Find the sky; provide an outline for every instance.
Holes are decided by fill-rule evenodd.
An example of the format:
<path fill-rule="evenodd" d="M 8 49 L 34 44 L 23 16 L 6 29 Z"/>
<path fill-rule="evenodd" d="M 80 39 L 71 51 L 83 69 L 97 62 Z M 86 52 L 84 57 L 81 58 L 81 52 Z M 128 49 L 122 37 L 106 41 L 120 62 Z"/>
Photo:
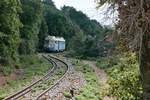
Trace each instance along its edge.
<path fill-rule="evenodd" d="M 81 11 L 87 15 L 90 19 L 95 19 L 103 25 L 108 25 L 113 26 L 114 20 L 114 15 L 112 15 L 109 17 L 108 18 L 107 14 L 105 14 L 107 10 L 108 6 L 109 5 L 105 5 L 98 9 L 96 9 L 97 4 L 93 1 L 95 0 L 53 0 L 53 1 L 58 9 L 62 9 L 60 8 L 64 6 L 64 5 L 69 6 L 71 6 L 75 8 L 79 11 Z"/>

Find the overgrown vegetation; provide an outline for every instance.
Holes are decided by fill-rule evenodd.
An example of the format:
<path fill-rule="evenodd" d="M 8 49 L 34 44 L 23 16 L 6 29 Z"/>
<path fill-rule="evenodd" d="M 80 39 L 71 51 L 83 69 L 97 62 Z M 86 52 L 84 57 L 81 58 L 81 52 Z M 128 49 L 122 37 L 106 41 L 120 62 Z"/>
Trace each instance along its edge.
<path fill-rule="evenodd" d="M 43 46 L 45 37 L 49 35 L 61 36 L 66 39 L 66 44 L 69 55 L 76 57 L 84 58 L 89 57 L 96 57 L 100 55 L 103 50 L 99 46 L 101 44 L 100 40 L 101 40 L 112 32 L 112 30 L 108 28 L 101 26 L 96 20 L 92 20 L 86 16 L 83 12 L 75 10 L 75 8 L 66 6 L 59 10 L 56 8 L 52 0 L 2 0 L 0 3 L 0 61 L 0 75 L 8 77 L 18 69 L 20 74 L 18 80 L 14 81 L 7 82 L 5 86 L 0 88 L 0 95 L 2 98 L 18 90 L 26 84 L 29 84 L 34 76 L 38 78 L 44 74 L 48 70 L 49 66 L 45 61 L 39 59 L 35 54 L 40 51 L 40 52 L 44 51 Z M 81 94 L 88 98 L 98 98 L 94 97 L 97 93 L 98 89 L 97 88 L 98 84 L 97 80 L 92 71 L 88 66 L 83 66 L 84 69 L 81 68 L 81 71 L 84 71 L 86 79 L 87 79 L 88 83 L 84 90 L 88 92 L 89 96 L 85 93 Z M 90 94 L 88 91 L 89 88 L 95 94 Z M 57 74 L 59 75 L 64 72 L 61 71 Z"/>
<path fill-rule="evenodd" d="M 69 50 L 71 55 L 76 56 L 83 58 L 90 57 L 97 57 L 104 54 L 104 51 L 107 52 L 109 48 L 110 46 L 111 48 L 112 43 L 109 42 L 109 47 L 103 45 L 103 48 L 101 45 L 106 43 L 107 42 L 102 40 L 107 36 L 111 35 L 112 31 L 112 29 L 105 27 L 101 25 L 96 20 L 92 20 L 87 17 L 83 12 L 79 11 L 78 12 L 75 8 L 67 6 L 64 6 L 62 9 L 62 11 L 75 25 L 79 27 L 80 31 L 74 35 L 69 43 Z M 105 50 L 102 49 L 105 48 Z M 102 41 L 104 42 L 103 44 Z"/>
<path fill-rule="evenodd" d="M 64 6 L 60 11 L 56 8 L 52 0 L 1 0 L 0 3 L 0 74 L 3 73 L 3 76 L 9 76 L 13 72 L 23 69 L 21 80 L 13 81 L 8 82 L 7 85 L 0 89 L 0 93 L 2 98 L 17 89 L 19 89 L 26 83 L 32 80 L 32 76 L 40 77 L 50 67 L 44 61 L 39 59 L 37 56 L 33 56 L 36 52 L 40 51 L 44 51 L 43 46 L 44 42 L 44 38 L 48 35 L 63 36 L 66 40 L 67 50 L 69 55 L 73 57 L 83 58 L 105 56 L 111 54 L 110 49 L 114 47 L 114 43 L 110 40 L 113 30 L 106 27 L 101 26 L 96 20 L 92 20 L 87 17 L 83 12 L 79 11 L 72 7 Z M 97 65 L 108 73 L 109 77 L 108 83 L 110 86 L 108 90 L 104 90 L 101 95 L 100 94 L 99 83 L 92 69 L 87 65 L 78 64 L 76 69 L 84 73 L 87 83 L 85 87 L 80 91 L 81 93 L 76 99 L 100 99 L 100 95 L 101 96 L 105 95 L 115 96 L 120 100 L 141 100 L 142 88 L 140 81 L 140 78 L 142 78 L 144 90 L 144 99 L 149 100 L 150 98 L 149 92 L 150 88 L 149 84 L 150 82 L 149 77 L 150 73 L 149 68 L 150 55 L 149 38 L 150 37 L 149 30 L 150 4 L 149 0 L 96 0 L 100 6 L 110 2 L 111 8 L 115 8 L 117 3 L 119 15 L 119 21 L 117 27 L 119 30 L 119 37 L 120 37 L 118 45 L 125 51 L 131 50 L 135 52 L 140 50 L 140 69 L 142 77 L 139 76 L 139 72 L 137 59 L 135 55 L 127 52 L 129 54 L 123 54 L 115 56 L 108 57 L 104 57 L 97 61 Z M 62 73 L 61 70 L 58 74 Z"/>
<path fill-rule="evenodd" d="M 39 41 L 38 36 L 39 32 L 42 19 L 42 9 L 43 11 L 42 7 L 41 0 L 20 0 L 22 5 L 21 8 L 22 6 L 22 13 L 20 15 L 20 21 L 22 22 L 23 26 L 20 30 L 20 36 L 21 40 L 19 48 L 19 54 L 34 54 L 36 51 L 38 44 L 38 39 Z"/>
<path fill-rule="evenodd" d="M 99 40 L 101 40 L 112 32 L 112 30 L 106 27 L 101 26 L 96 20 L 92 20 L 86 16 L 83 12 L 79 11 L 72 7 L 65 6 L 60 10 L 57 9 L 54 4 L 52 0 L 14 0 L 16 1 L 8 0 L 2 0 L 4 1 L 0 1 L 0 13 L 1 11 L 0 20 L 0 24 L 1 22 L 0 29 L 0 67 L 6 67 L 11 66 L 12 70 L 16 65 L 16 63 L 19 63 L 19 56 L 24 55 L 30 55 L 35 54 L 35 53 L 40 51 L 40 52 L 44 51 L 43 44 L 44 46 L 44 41 L 45 37 L 49 35 L 60 36 L 64 37 L 66 40 L 66 46 L 68 51 L 71 56 L 77 56 L 82 58 L 91 57 L 96 57 L 102 54 L 103 54 L 103 52 L 108 50 L 108 48 L 104 50 L 100 46 L 102 42 Z M 4 68 L 0 68 L 1 69 L 6 69 Z"/>
<path fill-rule="evenodd" d="M 120 42 L 122 42 L 126 48 L 125 49 L 137 51 L 140 53 L 138 53 L 139 61 L 139 66 L 141 77 L 143 89 L 143 99 L 145 100 L 149 100 L 150 98 L 150 78 L 149 80 L 150 72 L 150 41 L 149 43 L 150 37 L 150 20 L 149 22 L 150 16 L 150 4 L 149 0 L 96 0 L 99 5 L 100 6 L 105 5 L 107 2 L 111 6 L 109 10 L 112 11 L 114 11 L 114 7 L 118 12 L 118 20 L 119 20 L 117 24 L 116 30 L 120 32 L 117 33 L 120 39 Z"/>
<path fill-rule="evenodd" d="M 15 1 L 9 0 L 1 0 L 0 3 L 0 64 L 4 64 L 3 65 L 7 63 L 11 63 L 12 60 L 16 61 L 17 59 L 16 54 L 17 56 L 17 49 L 19 45 L 20 41 L 19 34 L 19 30 L 21 26 L 21 23 L 19 18 L 19 14 L 21 11 L 21 7 L 20 2 L 17 1 L 19 0 L 13 0 Z"/>
<path fill-rule="evenodd" d="M 75 98 L 78 100 L 100 100 L 100 90 L 101 92 L 100 88 L 100 84 L 96 75 L 94 71 L 89 65 L 85 65 L 81 62 L 77 61 L 79 62 L 76 64 L 76 70 L 82 72 L 86 81 L 86 83 L 84 87 L 80 90 L 80 94 Z"/>
<path fill-rule="evenodd" d="M 104 58 L 101 59 L 97 61 L 97 66 L 105 70 L 107 73 L 109 77 L 108 82 L 107 82 L 110 86 L 109 88 L 102 91 L 102 96 L 104 96 L 108 95 L 113 97 L 117 97 L 120 100 L 141 100 L 142 92 L 142 88 L 140 80 L 140 76 L 139 71 L 137 59 L 135 55 L 136 54 L 121 54 L 123 55 L 119 55 L 112 58 L 111 57 L 106 59 Z"/>
<path fill-rule="evenodd" d="M 31 56 L 21 56 L 20 59 L 21 61 L 19 70 L 20 69 L 22 69 L 22 73 L 21 71 L 20 73 L 17 77 L 16 75 L 17 80 L 8 80 L 7 84 L 4 84 L 6 85 L 0 87 L 0 99 L 1 99 L 11 94 L 12 94 L 17 91 L 22 89 L 24 87 L 31 83 L 34 79 L 34 81 L 36 80 L 43 76 L 51 67 L 51 66 L 48 62 L 48 61 L 43 58 L 39 56 L 31 55 L 33 56 L 29 55 Z"/>

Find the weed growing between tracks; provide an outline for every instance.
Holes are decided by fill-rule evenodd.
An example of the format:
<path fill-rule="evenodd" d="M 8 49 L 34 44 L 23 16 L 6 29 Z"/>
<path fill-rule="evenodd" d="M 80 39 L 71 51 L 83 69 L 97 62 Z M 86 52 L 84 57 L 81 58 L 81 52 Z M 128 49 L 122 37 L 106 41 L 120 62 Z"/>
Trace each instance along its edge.
<path fill-rule="evenodd" d="M 79 62 L 76 64 L 76 70 L 82 72 L 84 75 L 84 79 L 85 77 L 86 82 L 85 86 L 80 90 L 80 94 L 76 97 L 76 100 L 100 100 L 100 84 L 96 75 L 93 69 L 88 65 L 84 65 L 83 63 Z"/>
<path fill-rule="evenodd" d="M 11 81 L 11 80 L 7 82 L 7 84 L 1 87 L 0 88 L 0 99 L 2 99 L 7 96 L 16 92 L 29 84 L 34 80 L 34 81 L 39 79 L 41 77 L 46 73 L 47 73 L 50 68 L 52 67 L 48 62 L 47 60 L 46 60 L 42 57 L 34 55 L 30 56 L 20 56 L 20 60 L 19 69 L 21 69 L 23 72 L 18 75 L 18 79 L 14 81 L 15 80 Z"/>
<path fill-rule="evenodd" d="M 66 67 L 61 65 L 58 65 L 54 72 L 53 73 L 52 77 L 50 77 L 46 80 L 45 80 L 40 84 L 38 84 L 32 88 L 35 90 L 31 91 L 32 93 L 29 95 L 31 96 L 30 99 L 33 100 L 40 94 L 42 93 L 49 88 L 59 79 L 61 78 L 59 77 L 63 77 L 61 76 L 65 73 Z"/>

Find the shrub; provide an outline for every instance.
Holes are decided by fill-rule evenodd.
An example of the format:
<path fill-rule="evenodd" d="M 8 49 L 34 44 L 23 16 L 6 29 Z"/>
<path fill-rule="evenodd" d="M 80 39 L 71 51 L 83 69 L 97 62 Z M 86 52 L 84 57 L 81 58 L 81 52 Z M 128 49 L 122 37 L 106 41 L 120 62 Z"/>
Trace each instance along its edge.
<path fill-rule="evenodd" d="M 141 100 L 142 88 L 140 81 L 140 77 L 139 73 L 138 64 L 135 54 L 126 54 L 123 56 L 117 56 L 120 58 L 114 62 L 113 61 L 112 59 L 111 62 L 108 62 L 107 60 L 107 64 L 102 68 L 105 68 L 106 72 L 107 72 L 109 77 L 108 81 L 109 87 L 107 90 L 108 91 L 104 90 L 102 94 L 105 95 L 115 96 L 119 100 Z M 101 63 L 105 63 L 106 62 L 101 62 Z M 112 61 L 114 64 L 111 64 Z M 100 62 L 99 64 L 100 66 Z M 110 58 L 109 60 L 110 61 Z M 110 66 L 111 65 L 113 66 Z"/>

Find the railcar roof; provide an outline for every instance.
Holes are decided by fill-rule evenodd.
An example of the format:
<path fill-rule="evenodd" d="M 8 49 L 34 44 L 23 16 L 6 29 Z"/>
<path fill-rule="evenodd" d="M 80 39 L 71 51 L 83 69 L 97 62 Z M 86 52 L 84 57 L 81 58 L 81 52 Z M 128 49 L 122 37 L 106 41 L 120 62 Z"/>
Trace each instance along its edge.
<path fill-rule="evenodd" d="M 45 40 L 49 40 L 60 41 L 64 41 L 66 40 L 62 37 L 49 36 L 48 35 L 45 39 Z"/>

